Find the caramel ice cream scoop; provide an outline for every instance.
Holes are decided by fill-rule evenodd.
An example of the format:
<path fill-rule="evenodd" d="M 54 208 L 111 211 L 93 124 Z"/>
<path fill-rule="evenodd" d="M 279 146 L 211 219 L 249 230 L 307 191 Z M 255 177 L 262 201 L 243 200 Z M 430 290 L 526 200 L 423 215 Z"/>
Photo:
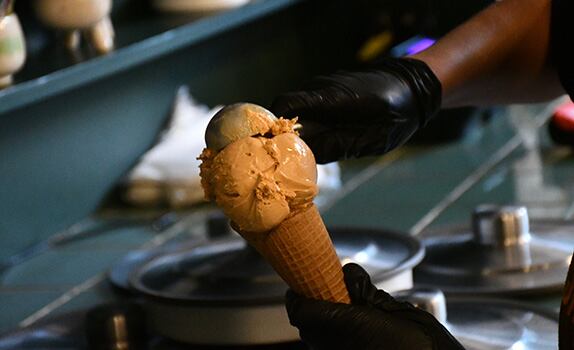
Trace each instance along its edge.
<path fill-rule="evenodd" d="M 309 148 L 299 137 L 292 133 L 283 133 L 272 138 L 260 137 L 246 137 L 231 143 L 214 157 L 208 171 L 211 175 L 208 184 L 210 196 L 240 230 L 252 232 L 266 232 L 277 226 L 294 212 L 310 205 L 317 193 L 317 173 L 314 158 Z"/>

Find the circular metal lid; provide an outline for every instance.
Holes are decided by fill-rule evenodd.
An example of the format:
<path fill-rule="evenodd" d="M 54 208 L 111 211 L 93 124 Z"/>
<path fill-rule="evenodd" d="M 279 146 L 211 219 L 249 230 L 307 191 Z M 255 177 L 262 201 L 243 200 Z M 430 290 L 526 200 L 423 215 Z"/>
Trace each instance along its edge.
<path fill-rule="evenodd" d="M 445 298 L 443 293 L 435 289 L 419 289 L 415 289 L 392 294 L 397 299 L 410 302 L 414 305 L 434 315 L 461 343 L 468 350 L 499 350 L 518 349 L 525 350 L 534 349 L 541 350 L 550 349 L 554 350 L 558 348 L 558 313 L 542 309 L 538 309 L 526 304 L 488 298 L 456 297 Z"/>
<path fill-rule="evenodd" d="M 227 306 L 240 306 L 283 303 L 287 287 L 267 262 L 248 246 L 242 238 L 236 236 L 201 245 L 189 250 L 169 253 L 158 257 L 146 263 L 131 276 L 130 281 L 134 289 L 147 295 L 169 302 L 182 302 L 200 305 Z M 422 260 L 424 250 L 418 241 L 408 235 L 377 230 L 336 228 L 330 228 L 329 231 L 339 256 L 343 263 L 356 262 L 360 264 L 369 272 L 374 282 L 390 278 L 410 269 Z"/>
<path fill-rule="evenodd" d="M 508 301 L 498 301 L 490 299 L 449 299 L 447 301 L 447 322 L 446 326 L 467 350 L 498 350 L 515 349 L 528 350 L 532 349 L 541 350 L 554 350 L 558 348 L 558 314 L 550 311 L 532 308 L 531 306 Z"/>
<path fill-rule="evenodd" d="M 80 310 L 51 317 L 24 328 L 20 328 L 0 334 L 0 350 L 85 350 L 92 349 L 94 346 L 89 346 L 87 341 L 85 321 L 89 310 Z M 150 334 L 144 339 L 147 346 L 137 347 L 136 350 L 159 350 L 220 349 L 239 349 L 238 347 L 220 346 L 222 347 L 213 346 L 191 345 L 178 342 L 156 335 Z M 267 344 L 263 346 L 241 347 L 241 349 L 298 350 L 308 349 L 306 345 L 298 341 L 278 344 Z"/>
<path fill-rule="evenodd" d="M 141 266 L 154 258 L 185 249 L 191 249 L 206 242 L 202 238 L 195 241 L 182 242 L 178 240 L 170 241 L 163 245 L 149 249 L 141 249 L 131 251 L 127 254 L 110 269 L 107 274 L 108 280 L 113 286 L 124 292 L 132 292 L 134 291 L 130 284 L 130 275 Z"/>
<path fill-rule="evenodd" d="M 19 350 L 23 349 L 50 350 L 65 350 L 86 349 L 87 345 L 84 335 L 83 323 L 85 316 L 85 311 L 81 311 L 60 315 L 48 320 L 41 321 L 31 326 L 24 328 L 20 328 L 0 334 L 0 350 Z"/>
<path fill-rule="evenodd" d="M 436 236 L 431 236 L 425 239 L 426 256 L 422 263 L 415 269 L 415 285 L 420 286 L 430 286 L 438 288 L 449 294 L 519 294 L 561 290 L 568 268 L 574 247 L 574 242 L 563 241 L 556 236 L 556 232 L 562 230 L 574 235 L 574 225 L 553 227 L 555 237 L 546 237 L 543 231 L 538 231 L 539 227 L 529 223 L 526 207 L 479 206 L 473 214 L 472 231 L 460 230 Z"/>
<path fill-rule="evenodd" d="M 123 292 L 135 292 L 130 284 L 130 277 L 133 272 L 154 258 L 172 253 L 191 250 L 198 246 L 202 245 L 211 240 L 230 236 L 233 232 L 228 220 L 221 211 L 215 210 L 207 213 L 203 219 L 202 224 L 198 225 L 193 225 L 193 235 L 178 235 L 164 242 L 160 245 L 130 251 L 120 260 L 109 269 L 107 276 L 110 283 L 116 288 Z"/>

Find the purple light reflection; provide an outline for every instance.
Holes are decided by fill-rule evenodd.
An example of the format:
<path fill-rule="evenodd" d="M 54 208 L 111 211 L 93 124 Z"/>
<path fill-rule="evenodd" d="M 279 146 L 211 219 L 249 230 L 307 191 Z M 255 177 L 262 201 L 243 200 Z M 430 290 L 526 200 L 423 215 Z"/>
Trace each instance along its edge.
<path fill-rule="evenodd" d="M 428 38 L 422 38 L 408 47 L 407 46 L 407 51 L 406 49 L 408 55 L 412 55 L 420 52 L 424 50 L 433 45 L 436 41 L 436 40 Z"/>

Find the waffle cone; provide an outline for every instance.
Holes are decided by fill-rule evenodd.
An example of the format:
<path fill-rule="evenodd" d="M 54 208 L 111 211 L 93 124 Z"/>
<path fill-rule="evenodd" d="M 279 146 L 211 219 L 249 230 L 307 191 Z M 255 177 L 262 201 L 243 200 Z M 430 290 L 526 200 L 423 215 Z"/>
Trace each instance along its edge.
<path fill-rule="evenodd" d="M 343 278 L 342 267 L 324 223 L 316 206 L 312 206 L 287 219 L 274 229 L 263 234 L 240 233 L 272 266 L 289 287 L 297 293 L 309 298 L 349 304 L 350 300 Z"/>

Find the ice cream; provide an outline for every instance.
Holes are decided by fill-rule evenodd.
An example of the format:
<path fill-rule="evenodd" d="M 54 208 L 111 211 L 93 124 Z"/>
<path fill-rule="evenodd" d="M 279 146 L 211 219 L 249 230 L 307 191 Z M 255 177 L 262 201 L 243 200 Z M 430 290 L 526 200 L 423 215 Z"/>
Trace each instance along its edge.
<path fill-rule="evenodd" d="M 112 0 L 36 0 L 34 4 L 36 12 L 43 22 L 51 27 L 65 29 L 80 29 L 93 27 L 110 13 L 112 5 Z"/>
<path fill-rule="evenodd" d="M 108 53 L 113 49 L 115 33 L 110 17 L 113 4 L 112 0 L 34 0 L 34 7 L 38 17 L 43 23 L 50 27 L 63 31 L 65 34 L 64 38 L 66 46 L 72 51 L 79 50 L 82 37 L 99 53 Z"/>
<path fill-rule="evenodd" d="M 349 298 L 343 280 L 341 265 L 327 231 L 313 200 L 317 193 L 317 169 L 313 154 L 294 129 L 297 120 L 278 119 L 261 107 L 249 104 L 240 104 L 225 108 L 215 116 L 208 126 L 206 137 L 207 148 L 201 154 L 200 174 L 206 198 L 216 203 L 232 221 L 232 226 L 270 263 L 289 286 L 299 293 L 311 298 L 349 303 Z"/>
<path fill-rule="evenodd" d="M 25 62 L 26 57 L 25 38 L 20 23 L 16 14 L 12 13 L 4 16 L 0 15 L 0 88 L 2 88 L 12 84 L 13 74 L 21 69 Z"/>
<path fill-rule="evenodd" d="M 219 151 L 232 142 L 242 138 L 257 135 L 264 135 L 269 132 L 277 123 L 277 118 L 270 112 L 264 108 L 257 105 L 246 103 L 239 103 L 224 107 L 223 109 L 212 118 L 207 127 L 205 136 L 207 148 L 212 150 Z"/>
<path fill-rule="evenodd" d="M 245 137 L 230 144 L 209 161 L 205 162 L 206 157 L 203 156 L 202 179 L 210 179 L 203 182 L 209 199 L 215 201 L 240 230 L 250 232 L 266 232 L 278 225 L 293 213 L 308 207 L 317 193 L 317 173 L 314 158 L 308 146 L 293 132 L 283 132 L 273 137 Z M 287 124 L 287 120 L 277 122 Z"/>

